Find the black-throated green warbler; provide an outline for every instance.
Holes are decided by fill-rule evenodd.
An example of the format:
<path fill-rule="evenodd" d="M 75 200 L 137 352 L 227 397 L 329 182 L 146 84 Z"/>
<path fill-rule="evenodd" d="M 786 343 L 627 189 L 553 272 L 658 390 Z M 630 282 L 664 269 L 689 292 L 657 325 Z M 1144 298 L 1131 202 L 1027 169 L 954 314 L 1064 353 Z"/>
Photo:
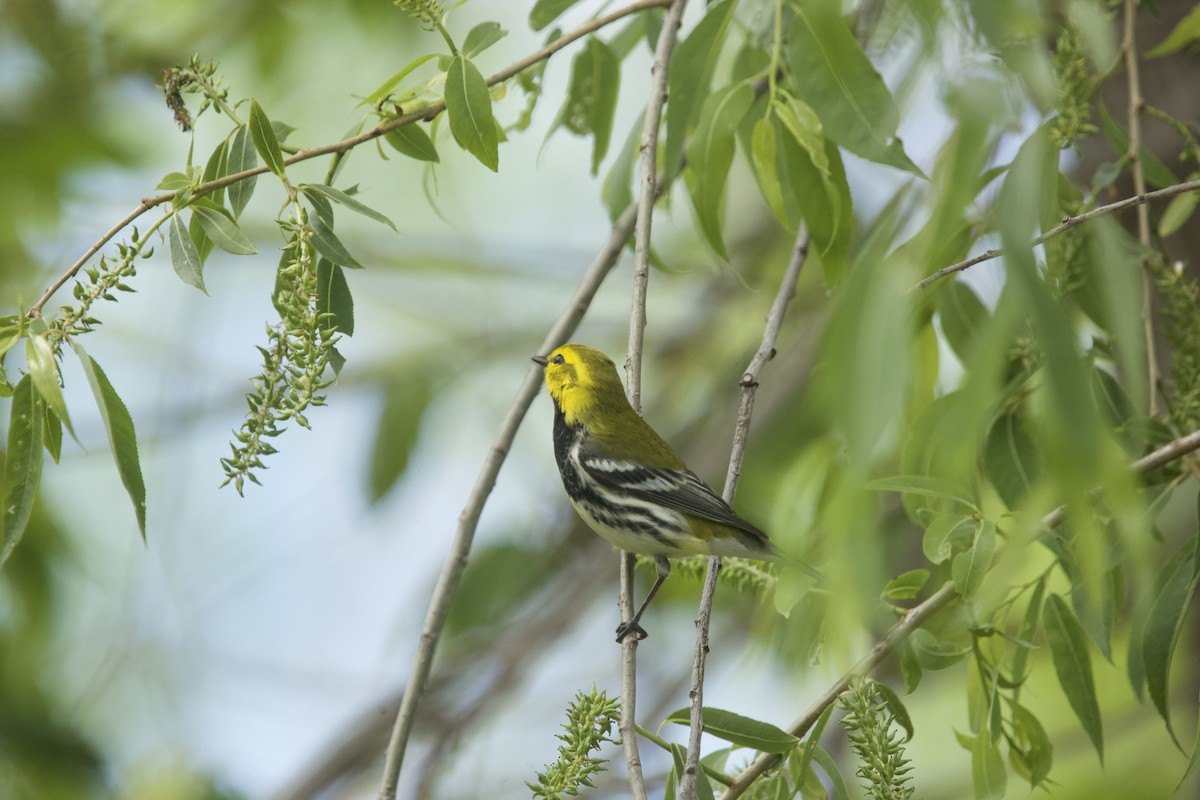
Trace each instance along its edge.
<path fill-rule="evenodd" d="M 553 439 L 556 459 L 569 502 L 591 529 L 615 546 L 627 552 L 655 556 L 658 578 L 633 618 L 616 629 L 618 642 L 631 632 L 645 638 L 638 620 L 670 571 L 668 558 L 701 554 L 774 560 L 779 554 L 764 532 L 737 515 L 720 496 L 701 480 L 629 404 L 614 363 L 600 351 L 582 344 L 567 344 L 532 360 L 544 367 L 545 382 L 555 408 Z"/>

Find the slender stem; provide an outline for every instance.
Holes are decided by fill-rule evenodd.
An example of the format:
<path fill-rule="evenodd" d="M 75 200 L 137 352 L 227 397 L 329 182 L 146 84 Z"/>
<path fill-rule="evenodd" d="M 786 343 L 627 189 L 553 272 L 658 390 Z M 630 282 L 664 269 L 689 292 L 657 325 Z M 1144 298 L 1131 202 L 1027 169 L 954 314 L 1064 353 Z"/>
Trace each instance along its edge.
<path fill-rule="evenodd" d="M 1133 207 L 1139 207 L 1150 202 L 1171 197 L 1188 192 L 1200 190 L 1200 179 L 1195 179 L 1148 192 L 1139 193 L 1115 202 L 1092 209 L 1074 216 L 1065 217 L 1060 224 L 1037 237 L 1031 242 L 1032 246 L 1038 245 L 1072 228 L 1096 218 Z M 979 264 L 996 258 L 1003 254 L 1002 250 L 997 248 L 988 250 L 976 256 L 938 270 L 912 286 L 909 291 L 915 291 L 926 288 L 941 279 Z"/>
<path fill-rule="evenodd" d="M 429 677 L 432 663 L 453 595 L 466 565 L 467 557 L 480 516 L 520 424 L 541 386 L 541 369 L 531 367 L 504 419 L 461 513 L 454 539 L 430 601 L 408 681 L 388 746 L 379 796 L 382 800 L 394 800 L 407 743 L 415 721 L 416 709 Z M 580 322 L 601 284 L 617 261 L 633 230 L 637 214 L 637 204 L 631 204 L 616 220 L 607 241 L 585 274 L 568 306 L 547 335 L 538 352 L 546 353 L 566 340 Z"/>
<path fill-rule="evenodd" d="M 1126 158 L 1130 162 L 1135 195 L 1145 194 L 1146 188 L 1144 166 L 1141 154 L 1142 144 L 1141 121 L 1144 101 L 1141 92 L 1139 72 L 1139 56 L 1136 43 L 1136 19 L 1137 1 L 1124 0 L 1123 45 L 1126 69 L 1128 101 L 1127 116 L 1129 140 Z M 1147 260 L 1142 256 L 1142 315 L 1147 361 L 1148 412 L 1152 418 L 1158 414 L 1157 383 L 1157 362 L 1152 313 L 1153 284 Z M 1145 253 L 1151 247 L 1151 231 L 1148 205 L 1142 204 L 1136 208 L 1138 239 Z"/>
<path fill-rule="evenodd" d="M 652 80 L 644 118 L 640 149 L 640 188 L 637 215 L 634 231 L 635 245 L 635 260 L 626 366 L 627 374 L 627 392 L 634 411 L 640 410 L 641 368 L 645 326 L 651 232 L 654 205 L 660 193 L 657 169 L 657 143 L 666 96 L 668 68 L 686 0 L 672 0 L 657 41 L 651 68 Z M 636 800 L 647 800 L 636 729 L 636 672 L 638 637 L 631 634 L 621 639 L 622 694 L 619 726 L 632 797 Z M 623 623 L 632 620 L 635 606 L 633 598 L 635 557 L 630 553 L 621 553 L 621 577 L 618 605 Z"/>
<path fill-rule="evenodd" d="M 855 678 L 868 674 L 909 635 L 935 613 L 950 603 L 957 595 L 953 582 L 948 581 L 929 597 L 911 609 L 878 641 L 865 656 L 814 701 L 805 713 L 792 722 L 787 730 L 794 736 L 803 737 L 829 705 L 833 703 Z M 1200 429 L 1175 440 L 1131 463 L 1130 467 L 1135 473 L 1142 474 L 1176 460 L 1200 448 Z M 720 800 L 733 800 L 743 794 L 757 778 L 777 763 L 779 756 L 774 754 L 762 754 L 735 777 L 727 790 L 721 795 Z M 1059 507 L 1044 516 L 1041 521 L 1044 527 L 1056 527 L 1064 517 L 1063 508 Z"/>
<path fill-rule="evenodd" d="M 775 355 L 775 347 L 788 305 L 795 295 L 800 273 L 808 255 L 809 235 L 805 226 L 800 225 L 789 262 L 766 320 L 760 345 L 740 378 L 741 396 L 723 495 L 726 502 L 732 504 L 740 474 L 761 370 Z M 703 686 L 706 657 L 709 650 L 709 627 L 717 579 L 721 566 L 720 557 L 713 557 L 709 561 L 696 622 L 697 636 L 692 675 L 689 737 L 679 797 L 691 800 L 695 793 L 702 730 Z"/>
<path fill-rule="evenodd" d="M 548 58 L 575 41 L 629 15 L 652 8 L 667 6 L 671 0 L 639 0 L 631 4 L 589 21 L 562 36 L 526 57 L 517 61 L 488 78 L 485 83 L 489 86 L 505 81 L 533 65 Z M 445 101 L 435 101 L 412 113 L 404 114 L 380 124 L 365 133 L 343 140 L 311 148 L 300 149 L 293 155 L 283 160 L 286 165 L 333 153 L 343 153 L 394 130 L 419 121 L 433 118 L 445 110 Z M 84 266 L 90 258 L 127 226 L 147 211 L 174 198 L 175 192 L 167 192 L 144 198 L 137 207 L 111 228 L 99 239 L 62 275 L 47 290 L 28 312 L 30 318 L 39 318 L 43 305 Z M 193 192 L 193 196 L 200 196 L 269 171 L 264 164 L 254 168 L 235 173 L 198 185 Z"/>

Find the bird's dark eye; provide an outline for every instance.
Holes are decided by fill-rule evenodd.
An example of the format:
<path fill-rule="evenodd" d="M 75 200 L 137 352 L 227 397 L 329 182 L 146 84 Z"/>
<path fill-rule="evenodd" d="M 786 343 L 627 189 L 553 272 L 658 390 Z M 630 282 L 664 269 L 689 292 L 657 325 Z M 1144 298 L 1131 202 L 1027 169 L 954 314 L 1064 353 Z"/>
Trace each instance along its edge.
<path fill-rule="evenodd" d="M 565 361 L 563 354 L 558 354 L 551 359 L 551 363 L 556 364 L 563 364 Z"/>

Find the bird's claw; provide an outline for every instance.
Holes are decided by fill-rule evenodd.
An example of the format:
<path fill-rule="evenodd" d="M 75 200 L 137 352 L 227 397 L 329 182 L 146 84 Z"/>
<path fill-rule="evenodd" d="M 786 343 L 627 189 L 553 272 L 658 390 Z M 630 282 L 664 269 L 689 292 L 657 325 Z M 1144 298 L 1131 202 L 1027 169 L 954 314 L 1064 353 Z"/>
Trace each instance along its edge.
<path fill-rule="evenodd" d="M 635 635 L 638 641 L 644 640 L 648 634 L 640 625 L 635 622 L 622 622 L 616 629 L 616 639 L 617 643 L 622 643 L 625 637 L 631 633 Z"/>

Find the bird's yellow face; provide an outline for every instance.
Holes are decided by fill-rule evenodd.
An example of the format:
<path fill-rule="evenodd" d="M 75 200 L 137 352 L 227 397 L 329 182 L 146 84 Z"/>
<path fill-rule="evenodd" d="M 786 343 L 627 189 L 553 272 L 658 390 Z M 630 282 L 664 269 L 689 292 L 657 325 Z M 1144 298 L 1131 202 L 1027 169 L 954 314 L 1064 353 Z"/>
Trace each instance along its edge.
<path fill-rule="evenodd" d="M 548 392 L 566 417 L 568 424 L 572 424 L 581 416 L 586 416 L 590 408 L 599 398 L 610 397 L 614 384 L 619 398 L 624 396 L 615 364 L 601 352 L 585 345 L 575 344 L 566 344 L 554 350 L 545 358 L 544 375 Z"/>

